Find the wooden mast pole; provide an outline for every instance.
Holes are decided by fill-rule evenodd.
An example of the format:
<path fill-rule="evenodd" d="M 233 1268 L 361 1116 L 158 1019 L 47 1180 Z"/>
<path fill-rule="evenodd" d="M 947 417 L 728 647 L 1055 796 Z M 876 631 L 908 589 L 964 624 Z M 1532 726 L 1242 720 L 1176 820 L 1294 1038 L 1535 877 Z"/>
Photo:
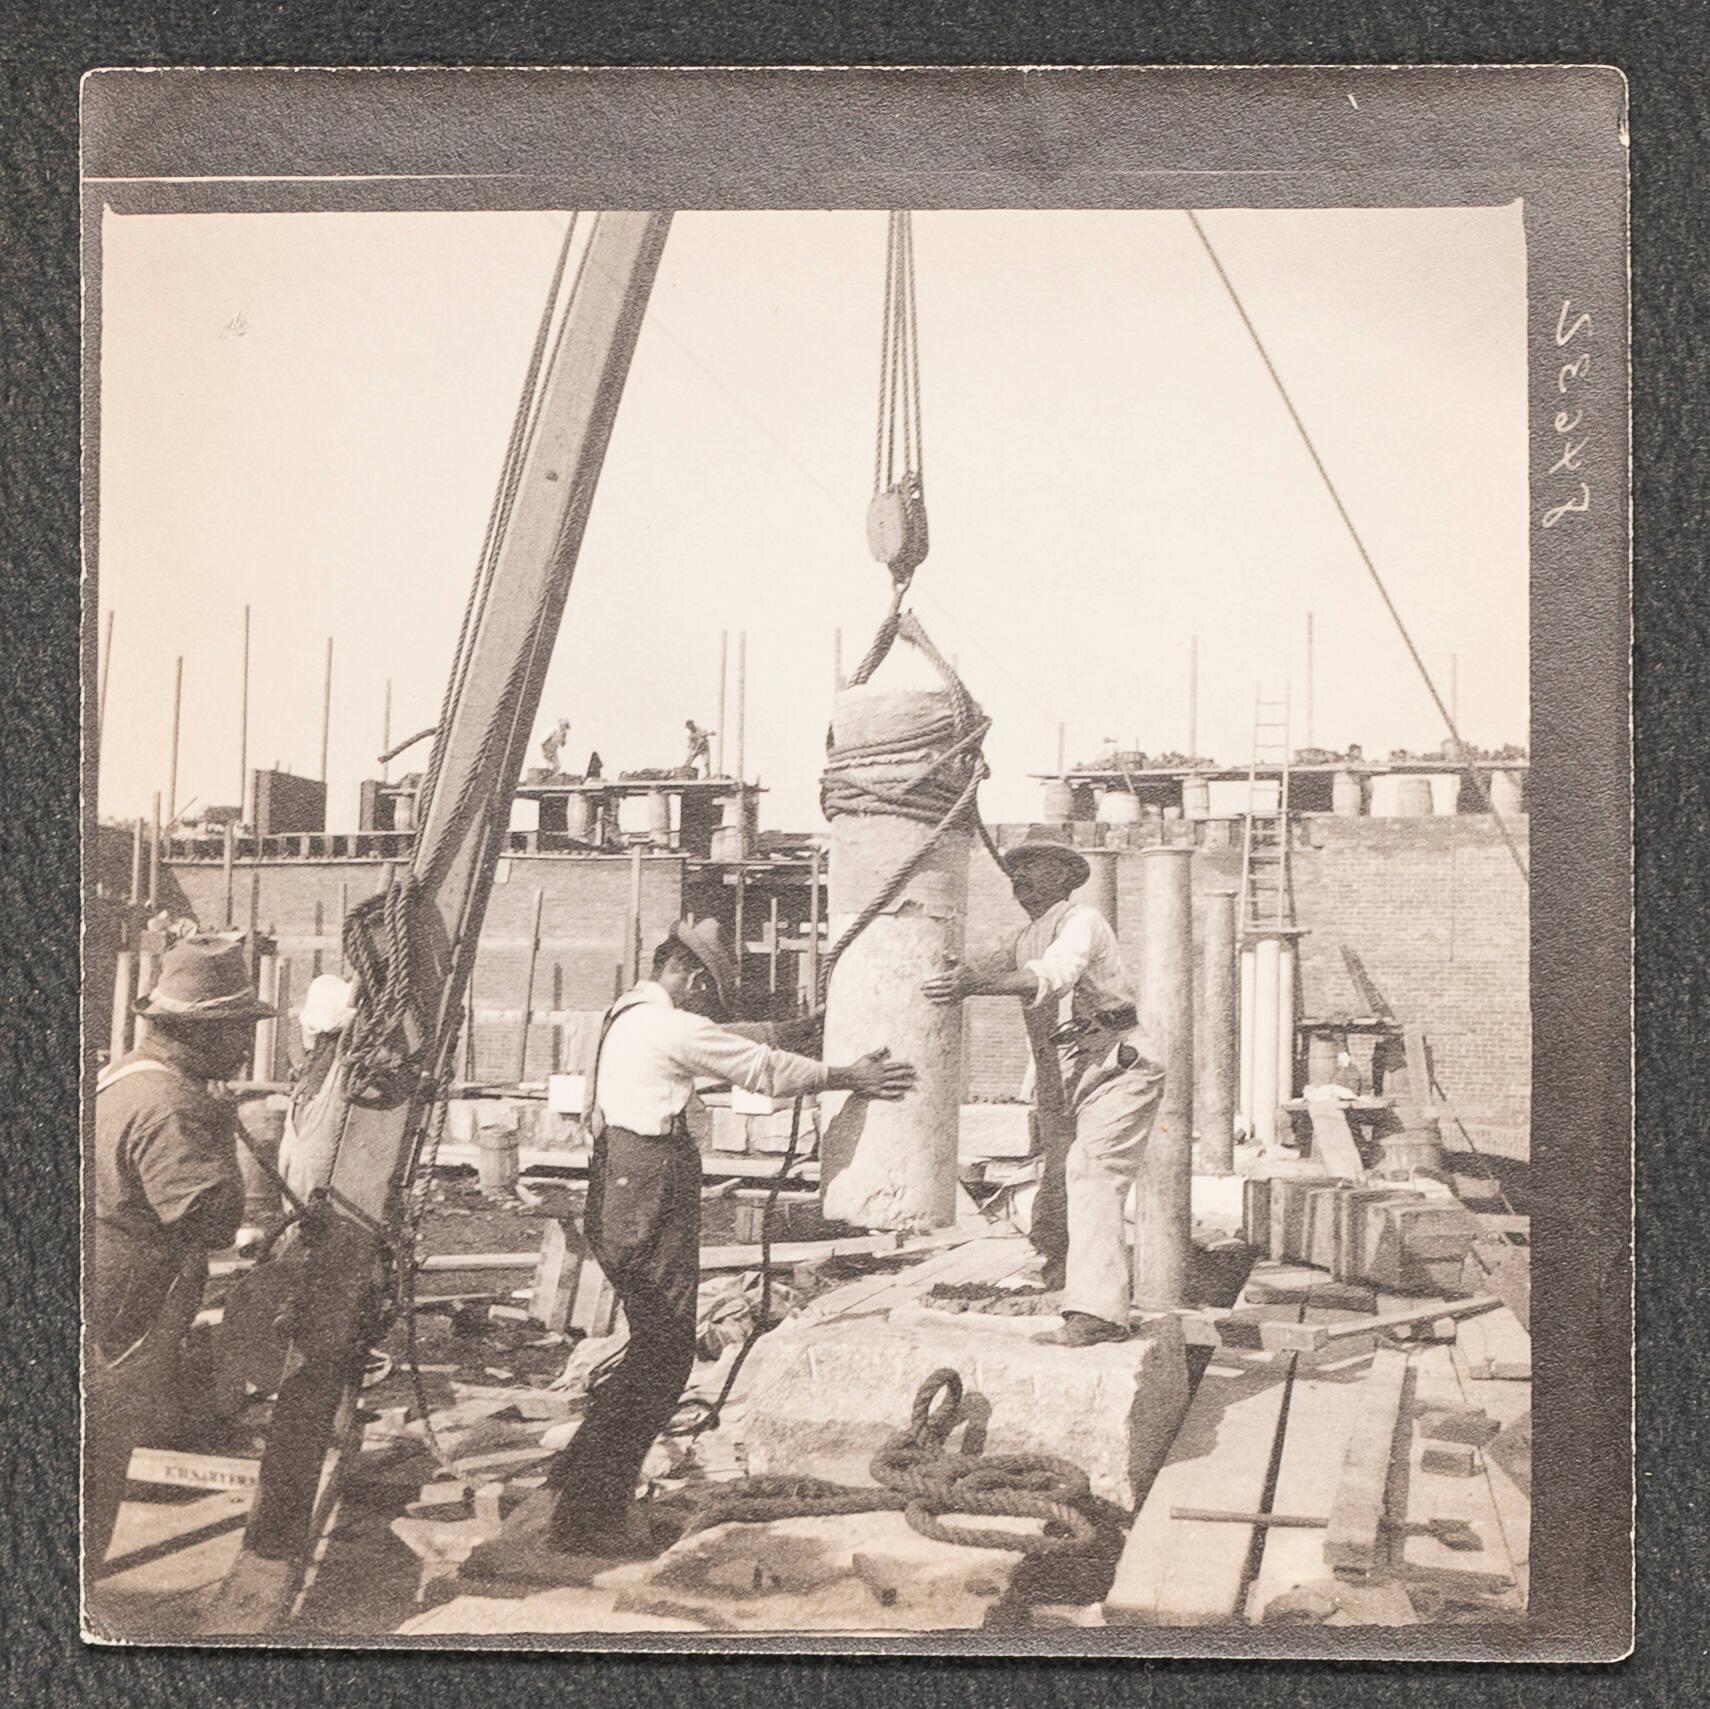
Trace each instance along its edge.
<path fill-rule="evenodd" d="M 375 1277 L 385 1232 L 396 1225 L 415 1154 L 456 1042 L 456 1022 L 508 825 L 508 807 L 526 750 L 609 439 L 671 218 L 668 213 L 610 212 L 592 216 L 582 265 L 557 337 L 539 372 L 532 434 L 522 450 L 507 524 L 494 544 L 487 600 L 469 641 L 459 695 L 436 739 L 435 786 L 425 801 L 410 857 L 411 978 L 417 1011 L 432 1020 L 414 1055 L 415 1073 L 392 1077 L 360 1104 L 334 1093 L 325 1117 L 338 1142 L 327 1182 L 329 1215 L 305 1255 L 298 1310 L 261 1463 L 253 1515 L 208 1627 L 223 1634 L 268 1631 L 288 1615 L 327 1509 L 322 1474 L 354 1407 L 365 1342 L 376 1319 Z M 359 996 L 358 1018 L 341 1037 L 341 1054 L 361 1039 L 366 1019 Z M 387 954 L 385 935 L 376 933 L 375 953 Z"/>

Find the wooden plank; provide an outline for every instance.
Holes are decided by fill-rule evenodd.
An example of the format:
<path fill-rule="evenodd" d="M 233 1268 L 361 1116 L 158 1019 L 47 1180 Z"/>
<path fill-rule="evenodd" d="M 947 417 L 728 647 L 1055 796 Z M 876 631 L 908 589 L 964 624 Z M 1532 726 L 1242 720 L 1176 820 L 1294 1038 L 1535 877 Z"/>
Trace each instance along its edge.
<path fill-rule="evenodd" d="M 1321 1161 L 1332 1175 L 1351 1180 L 1362 1179 L 1366 1170 L 1345 1112 L 1338 1100 L 1315 1098 L 1307 1101 L 1313 1137 L 1313 1155 Z"/>
<path fill-rule="evenodd" d="M 548 1330 L 562 1332 L 568 1325 L 578 1285 L 582 1256 L 580 1242 L 572 1244 L 560 1219 L 551 1217 L 546 1223 L 530 1301 L 530 1316 Z"/>
<path fill-rule="evenodd" d="M 1531 1339 L 1511 1309 L 1503 1306 L 1463 1326 L 1458 1341 L 1461 1366 L 1468 1381 L 1499 1380 L 1529 1384 L 1531 1375 Z"/>
<path fill-rule="evenodd" d="M 1359 1411 L 1349 1440 L 1324 1542 L 1324 1559 L 1333 1570 L 1371 1572 L 1386 1562 L 1388 1543 L 1384 1528 L 1391 1484 L 1394 1477 L 1398 1434 L 1410 1376 L 1409 1355 L 1391 1347 L 1376 1350 L 1370 1368 L 1359 1387 Z"/>
<path fill-rule="evenodd" d="M 1530 1504 L 1503 1512 L 1484 1455 L 1479 1470 L 1471 1478 L 1427 1472 L 1421 1464 L 1429 1442 L 1417 1431 L 1409 1447 L 1404 1516 L 1412 1524 L 1438 1518 L 1464 1521 L 1479 1537 L 1485 1547 L 1477 1552 L 1457 1551 L 1428 1536 L 1402 1535 L 1396 1555 L 1404 1570 L 1422 1569 L 1433 1575 L 1439 1589 L 1455 1584 L 1455 1574 L 1508 1575 L 1517 1581 L 1512 1603 L 1517 1612 L 1523 1605 Z M 1424 1348 L 1415 1362 L 1416 1404 L 1422 1408 L 1483 1406 L 1483 1395 L 1468 1394 L 1469 1385 L 1461 1380 L 1448 1345 Z"/>
<path fill-rule="evenodd" d="M 1124 1547 L 1103 1611 L 1108 1624 L 1185 1627 L 1239 1619 L 1256 1529 L 1249 1524 L 1174 1519 L 1174 1506 L 1262 1511 L 1295 1358 L 1223 1345 L 1214 1351 L 1164 1463 L 1148 1491 Z M 1236 1313 L 1252 1320 L 1297 1321 L 1303 1309 L 1300 1298 L 1262 1306 L 1239 1301 Z M 1282 1291 L 1274 1274 L 1267 1283 Z"/>
<path fill-rule="evenodd" d="M 1335 1499 L 1347 1450 L 1362 1404 L 1363 1379 L 1370 1367 L 1372 1348 L 1359 1341 L 1296 1359 L 1281 1428 L 1282 1439 L 1268 1505 L 1269 1511 L 1328 1517 Z M 1263 1537 L 1258 1567 L 1245 1600 L 1246 1618 L 1261 1623 L 1270 1604 L 1282 1595 L 1330 1577 L 1324 1554 L 1325 1530 L 1268 1529 Z M 1304 1324 L 1324 1328 L 1371 1321 L 1370 1314 L 1312 1303 L 1309 1296 L 1303 1318 Z"/>
<path fill-rule="evenodd" d="M 258 1485 L 260 1461 L 256 1459 L 219 1456 L 145 1448 L 133 1449 L 127 1470 L 129 1482 L 218 1491 L 254 1490 Z"/>

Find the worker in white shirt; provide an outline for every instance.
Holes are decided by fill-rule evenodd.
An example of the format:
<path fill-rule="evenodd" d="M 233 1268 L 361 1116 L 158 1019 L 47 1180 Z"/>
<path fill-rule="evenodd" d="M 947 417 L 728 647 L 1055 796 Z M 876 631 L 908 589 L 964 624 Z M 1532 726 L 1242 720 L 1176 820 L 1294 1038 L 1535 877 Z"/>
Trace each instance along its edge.
<path fill-rule="evenodd" d="M 646 1553 L 656 1544 L 631 1504 L 645 1455 L 679 1404 L 695 1358 L 702 1166 L 683 1113 L 698 1079 L 719 1081 L 779 1099 L 837 1089 L 888 1101 L 900 1100 L 914 1085 L 915 1071 L 880 1049 L 843 1068 L 777 1048 L 775 1040 L 799 1028 L 719 1025 L 711 1017 L 729 1012 L 737 971 L 713 920 L 675 928 L 654 956 L 653 974 L 614 1003 L 602 1026 L 588 1101 L 594 1142 L 584 1226 L 587 1238 L 623 1306 L 629 1339 L 614 1373 L 595 1386 L 582 1427 L 549 1470 L 548 1483 L 559 1491 L 547 1534 L 558 1550 L 600 1556 Z"/>
<path fill-rule="evenodd" d="M 979 994 L 1020 997 L 1034 1057 L 1036 1131 L 1044 1161 L 1029 1235 L 1045 1260 L 1045 1288 L 1062 1287 L 1064 1327 L 1040 1338 L 1072 1347 L 1125 1338 L 1130 1332 L 1130 1270 L 1125 1247 L 1125 1204 L 1140 1167 L 1163 1092 L 1163 1072 L 1134 1042 L 1138 1019 L 1132 990 L 1113 929 L 1095 907 L 1070 898 L 1090 876 L 1089 864 L 1076 848 L 1033 834 L 1003 857 L 1014 894 L 1030 921 L 1012 943 L 924 982 L 925 995 L 946 1004 Z"/>

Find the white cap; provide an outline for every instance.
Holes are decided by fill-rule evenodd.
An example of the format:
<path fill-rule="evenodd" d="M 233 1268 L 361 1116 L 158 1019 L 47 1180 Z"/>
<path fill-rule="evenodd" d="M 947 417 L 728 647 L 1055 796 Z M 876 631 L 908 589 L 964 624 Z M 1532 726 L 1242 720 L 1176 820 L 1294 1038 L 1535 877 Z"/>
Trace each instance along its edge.
<path fill-rule="evenodd" d="M 309 983 L 299 1015 L 299 1021 L 305 1048 L 310 1048 L 318 1036 L 341 1031 L 354 1017 L 352 982 L 331 974 L 322 974 Z"/>

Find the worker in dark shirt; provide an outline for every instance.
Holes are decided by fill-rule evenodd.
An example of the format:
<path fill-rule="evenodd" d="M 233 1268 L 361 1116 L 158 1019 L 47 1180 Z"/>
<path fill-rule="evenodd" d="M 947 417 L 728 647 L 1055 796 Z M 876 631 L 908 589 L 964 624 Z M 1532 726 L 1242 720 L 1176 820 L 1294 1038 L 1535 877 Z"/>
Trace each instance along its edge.
<path fill-rule="evenodd" d="M 253 1050 L 255 1022 L 276 1012 L 253 996 L 241 943 L 190 938 L 164 955 L 157 984 L 135 1007 L 148 1024 L 139 1048 L 106 1069 L 96 1084 L 93 1280 L 86 1302 L 86 1539 L 93 1562 L 103 1558 L 123 1493 L 131 1450 L 138 1445 L 167 1445 L 177 1423 L 177 1370 L 180 1344 L 200 1307 L 209 1253 L 230 1246 L 243 1219 L 244 1185 L 237 1161 L 237 1106 L 210 1088 L 241 1073 Z"/>

